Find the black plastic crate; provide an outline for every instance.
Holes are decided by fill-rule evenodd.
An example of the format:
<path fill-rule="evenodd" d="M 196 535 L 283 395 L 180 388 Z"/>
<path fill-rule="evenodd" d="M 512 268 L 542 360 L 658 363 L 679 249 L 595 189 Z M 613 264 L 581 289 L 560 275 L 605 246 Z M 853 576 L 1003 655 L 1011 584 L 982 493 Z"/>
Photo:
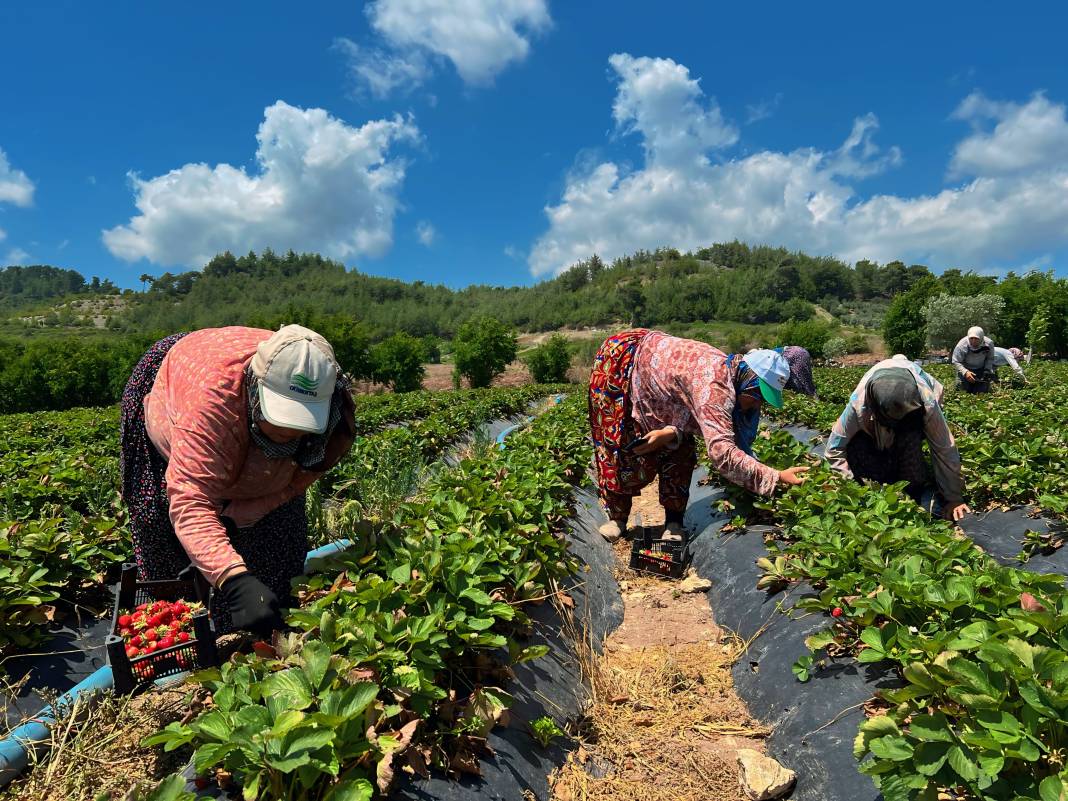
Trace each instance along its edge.
<path fill-rule="evenodd" d="M 680 578 L 684 573 L 689 560 L 688 545 L 686 541 L 654 539 L 652 530 L 643 527 L 643 535 L 633 539 L 629 566 L 632 570 L 659 575 L 670 578 Z"/>
<path fill-rule="evenodd" d="M 163 600 L 168 601 L 182 600 L 208 602 L 198 583 L 193 580 L 137 581 L 135 564 L 123 564 L 111 622 L 111 633 L 105 640 L 109 663 L 112 667 L 115 691 L 121 694 L 131 693 L 141 685 L 157 679 L 219 665 L 215 634 L 206 608 L 192 614 L 193 631 L 189 640 L 152 653 L 131 658 L 126 655 L 126 643 L 118 631 L 118 618 L 123 614 L 131 614 L 139 604 Z"/>

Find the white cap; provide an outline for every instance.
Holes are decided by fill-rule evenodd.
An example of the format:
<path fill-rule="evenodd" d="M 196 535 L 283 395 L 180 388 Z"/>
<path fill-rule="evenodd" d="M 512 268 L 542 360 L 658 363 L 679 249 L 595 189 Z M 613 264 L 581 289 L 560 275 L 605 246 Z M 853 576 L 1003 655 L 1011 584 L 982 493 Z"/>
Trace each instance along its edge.
<path fill-rule="evenodd" d="M 252 372 L 259 381 L 260 410 L 267 421 L 278 426 L 319 434 L 326 432 L 338 370 L 332 347 L 323 337 L 311 330 L 298 325 L 287 325 L 259 344 L 251 364 Z"/>
<path fill-rule="evenodd" d="M 973 338 L 977 338 L 981 340 L 985 339 L 985 332 L 980 326 L 974 326 L 969 329 L 967 335 L 969 339 Z"/>
<path fill-rule="evenodd" d="M 790 367 L 788 362 L 782 354 L 774 350 L 766 349 L 751 350 L 743 357 L 745 362 L 759 378 L 762 395 L 767 401 L 777 408 L 781 408 L 783 404 L 782 391 L 790 377 Z"/>

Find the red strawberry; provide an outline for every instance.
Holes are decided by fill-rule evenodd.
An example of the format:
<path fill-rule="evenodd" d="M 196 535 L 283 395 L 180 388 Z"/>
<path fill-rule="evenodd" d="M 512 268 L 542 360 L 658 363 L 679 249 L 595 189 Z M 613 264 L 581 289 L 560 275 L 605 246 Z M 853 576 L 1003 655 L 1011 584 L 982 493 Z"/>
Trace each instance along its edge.
<path fill-rule="evenodd" d="M 155 671 L 153 666 L 150 664 L 140 667 L 137 672 L 138 679 L 145 680 L 153 679 Z"/>
<path fill-rule="evenodd" d="M 177 664 L 183 669 L 188 669 L 191 665 L 191 661 L 187 655 L 183 652 L 179 652 L 176 657 Z"/>
<path fill-rule="evenodd" d="M 127 647 L 126 652 L 127 657 L 132 659 L 140 655 L 140 651 L 137 647 L 130 645 L 132 646 Z"/>
<path fill-rule="evenodd" d="M 838 618 L 842 616 L 844 612 L 841 607 L 835 607 L 831 612 L 832 617 Z"/>
<path fill-rule="evenodd" d="M 175 644 L 174 638 L 168 635 L 161 639 L 158 643 L 158 647 L 161 649 L 165 649 L 171 647 Z"/>
<path fill-rule="evenodd" d="M 253 643 L 253 650 L 259 658 L 270 659 L 277 658 L 277 653 L 273 646 L 269 643 L 261 640 Z"/>
<path fill-rule="evenodd" d="M 119 615 L 118 622 L 119 627 L 129 627 L 133 621 L 131 615 L 127 614 Z"/>
<path fill-rule="evenodd" d="M 133 630 L 129 628 L 120 628 L 120 633 L 124 638 L 128 638 L 133 636 Z"/>
<path fill-rule="evenodd" d="M 136 611 L 139 612 L 143 612 L 146 608 L 147 610 L 148 605 L 147 603 L 143 603 L 136 606 Z"/>
<path fill-rule="evenodd" d="M 146 653 L 151 653 L 157 650 L 159 646 L 155 641 L 148 643 L 144 649 Z"/>
<path fill-rule="evenodd" d="M 150 642 L 156 641 L 159 636 L 155 629 L 147 629 L 144 635 L 144 639 Z"/>
<path fill-rule="evenodd" d="M 177 633 L 176 638 L 177 642 L 185 642 L 189 641 L 190 637 L 190 633 L 183 631 Z"/>
<path fill-rule="evenodd" d="M 131 638 L 129 645 L 140 648 L 145 642 L 144 638 L 140 635 L 136 635 Z"/>
<path fill-rule="evenodd" d="M 183 614 L 189 611 L 189 607 L 182 601 L 179 601 L 174 604 L 173 609 L 174 612 L 179 615 Z"/>

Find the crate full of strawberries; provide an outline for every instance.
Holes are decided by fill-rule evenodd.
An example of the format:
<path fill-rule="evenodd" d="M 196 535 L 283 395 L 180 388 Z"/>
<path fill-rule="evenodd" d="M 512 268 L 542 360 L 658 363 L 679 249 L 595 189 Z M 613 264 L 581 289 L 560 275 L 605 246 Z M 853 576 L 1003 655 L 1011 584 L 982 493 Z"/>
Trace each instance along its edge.
<path fill-rule="evenodd" d="M 217 665 L 218 659 L 214 634 L 204 600 L 200 599 L 194 582 L 181 580 L 137 582 L 135 565 L 123 565 L 112 621 L 112 632 L 106 641 L 109 662 L 112 668 L 116 693 L 129 693 L 141 685 L 156 679 Z"/>

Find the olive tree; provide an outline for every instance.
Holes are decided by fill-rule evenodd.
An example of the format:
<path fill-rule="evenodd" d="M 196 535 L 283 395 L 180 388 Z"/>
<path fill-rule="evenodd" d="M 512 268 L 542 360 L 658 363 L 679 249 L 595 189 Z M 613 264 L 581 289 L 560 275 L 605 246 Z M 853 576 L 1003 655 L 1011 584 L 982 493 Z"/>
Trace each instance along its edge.
<path fill-rule="evenodd" d="M 923 313 L 926 324 L 927 343 L 931 348 L 950 349 L 963 337 L 971 326 L 980 326 L 987 332 L 995 331 L 999 317 L 1005 305 L 1004 299 L 1000 296 L 985 294 L 961 296 L 943 294 L 930 297 L 923 307 Z"/>

